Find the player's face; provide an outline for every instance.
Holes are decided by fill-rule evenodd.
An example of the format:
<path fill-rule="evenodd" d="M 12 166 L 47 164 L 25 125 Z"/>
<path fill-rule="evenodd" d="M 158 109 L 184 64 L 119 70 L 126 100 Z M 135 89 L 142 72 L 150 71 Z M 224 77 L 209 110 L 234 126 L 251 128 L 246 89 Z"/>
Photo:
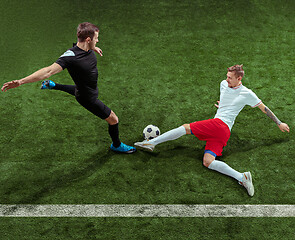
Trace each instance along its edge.
<path fill-rule="evenodd" d="M 92 40 L 92 41 L 89 42 L 90 48 L 91 49 L 93 49 L 91 50 L 95 49 L 96 45 L 98 42 L 98 40 L 99 32 L 95 32 L 94 36 Z"/>
<path fill-rule="evenodd" d="M 240 85 L 241 83 L 241 77 L 236 77 L 234 72 L 228 72 L 227 74 L 227 78 L 226 80 L 228 84 L 228 87 L 233 88 L 234 88 Z"/>

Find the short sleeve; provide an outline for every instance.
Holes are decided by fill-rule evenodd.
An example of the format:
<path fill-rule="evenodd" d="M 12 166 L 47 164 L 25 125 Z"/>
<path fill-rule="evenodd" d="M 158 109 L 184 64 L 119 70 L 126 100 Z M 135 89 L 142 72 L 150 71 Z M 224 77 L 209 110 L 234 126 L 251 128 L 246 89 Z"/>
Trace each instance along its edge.
<path fill-rule="evenodd" d="M 56 62 L 58 64 L 64 69 L 70 67 L 68 66 L 72 63 L 73 59 L 73 56 L 74 58 L 75 54 L 72 50 L 68 50 L 63 54 L 62 54 Z"/>
<path fill-rule="evenodd" d="M 261 104 L 262 101 L 261 101 L 253 91 L 249 90 L 249 93 L 247 99 L 247 105 L 249 105 L 253 108 L 256 107 Z"/>
<path fill-rule="evenodd" d="M 228 81 L 224 80 L 220 83 L 220 92 L 222 92 L 222 90 L 226 88 L 227 84 L 227 82 Z"/>

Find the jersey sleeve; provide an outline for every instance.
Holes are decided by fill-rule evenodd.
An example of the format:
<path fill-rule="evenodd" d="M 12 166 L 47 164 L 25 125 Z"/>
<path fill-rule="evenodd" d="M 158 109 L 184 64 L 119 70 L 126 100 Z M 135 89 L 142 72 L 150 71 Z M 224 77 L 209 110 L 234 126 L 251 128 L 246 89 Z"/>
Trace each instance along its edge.
<path fill-rule="evenodd" d="M 251 106 L 252 108 L 256 107 L 261 104 L 262 101 L 261 101 L 253 91 L 249 90 L 249 92 L 247 100 L 247 105 Z"/>
<path fill-rule="evenodd" d="M 223 80 L 220 84 L 220 92 L 224 89 L 225 89 L 227 85 L 227 81 L 225 80 Z"/>
<path fill-rule="evenodd" d="M 62 54 L 56 62 L 58 64 L 64 69 L 68 68 L 71 63 L 73 62 L 75 55 L 75 54 L 72 50 L 68 50 L 63 54 Z"/>

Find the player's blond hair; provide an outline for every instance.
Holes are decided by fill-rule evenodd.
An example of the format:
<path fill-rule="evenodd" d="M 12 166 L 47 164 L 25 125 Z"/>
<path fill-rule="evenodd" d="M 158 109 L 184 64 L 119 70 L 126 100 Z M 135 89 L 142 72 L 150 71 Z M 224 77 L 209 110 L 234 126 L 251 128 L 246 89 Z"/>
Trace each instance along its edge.
<path fill-rule="evenodd" d="M 240 77 L 239 76 L 243 77 L 244 75 L 243 64 L 239 65 L 236 65 L 232 66 L 227 69 L 229 72 L 234 72 L 236 77 Z"/>

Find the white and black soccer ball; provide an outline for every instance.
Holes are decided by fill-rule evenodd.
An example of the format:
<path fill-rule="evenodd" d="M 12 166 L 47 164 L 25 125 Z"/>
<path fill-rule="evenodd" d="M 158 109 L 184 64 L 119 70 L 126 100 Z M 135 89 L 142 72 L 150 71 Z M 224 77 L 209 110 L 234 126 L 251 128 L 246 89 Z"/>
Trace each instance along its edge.
<path fill-rule="evenodd" d="M 146 141 L 147 139 L 150 140 L 160 135 L 160 130 L 157 126 L 153 125 L 149 125 L 145 127 L 143 131 L 143 136 Z"/>

